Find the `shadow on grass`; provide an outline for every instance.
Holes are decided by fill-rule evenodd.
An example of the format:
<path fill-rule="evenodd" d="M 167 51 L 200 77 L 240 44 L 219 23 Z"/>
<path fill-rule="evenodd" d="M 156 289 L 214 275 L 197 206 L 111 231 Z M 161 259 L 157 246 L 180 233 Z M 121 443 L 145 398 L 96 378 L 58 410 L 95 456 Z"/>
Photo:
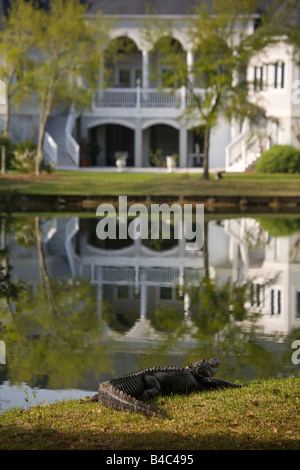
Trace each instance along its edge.
<path fill-rule="evenodd" d="M 0 450 L 104 450 L 108 451 L 123 450 L 191 450 L 299 450 L 300 439 L 288 439 L 277 437 L 265 440 L 243 433 L 237 435 L 225 433 L 216 434 L 207 432 L 203 435 L 191 436 L 178 433 L 161 431 L 154 429 L 152 433 L 124 432 L 112 432 L 108 429 L 100 430 L 90 428 L 85 430 L 66 432 L 53 429 L 45 429 L 42 425 L 31 429 L 26 429 L 15 426 L 5 427 L 5 434 L 0 437 Z"/>

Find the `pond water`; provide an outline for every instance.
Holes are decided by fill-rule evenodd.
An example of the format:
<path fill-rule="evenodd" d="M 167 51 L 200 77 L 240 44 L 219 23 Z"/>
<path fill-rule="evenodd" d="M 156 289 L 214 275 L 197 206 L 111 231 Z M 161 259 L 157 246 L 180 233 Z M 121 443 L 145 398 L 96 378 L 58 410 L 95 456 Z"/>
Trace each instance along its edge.
<path fill-rule="evenodd" d="M 222 362 L 217 377 L 233 381 L 257 378 L 299 376 L 300 370 L 296 341 L 300 339 L 300 215 L 282 216 L 261 215 L 257 217 L 209 215 L 205 220 L 205 242 L 202 251 L 187 250 L 183 240 L 98 240 L 96 233 L 97 218 L 89 213 L 77 215 L 58 214 L 54 216 L 25 214 L 1 219 L 0 326 L 0 411 L 15 406 L 27 406 L 39 403 L 94 395 L 100 381 L 146 367 L 161 365 L 185 365 L 201 358 L 219 357 Z"/>

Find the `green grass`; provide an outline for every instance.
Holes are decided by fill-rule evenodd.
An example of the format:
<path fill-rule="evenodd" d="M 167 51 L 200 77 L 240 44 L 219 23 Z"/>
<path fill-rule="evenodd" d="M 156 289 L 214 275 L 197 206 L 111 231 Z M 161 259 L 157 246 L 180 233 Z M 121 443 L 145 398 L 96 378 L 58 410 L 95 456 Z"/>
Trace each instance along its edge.
<path fill-rule="evenodd" d="M 0 177 L 0 188 L 16 190 L 23 194 L 44 195 L 100 195 L 118 195 L 123 194 L 127 195 L 180 196 L 254 196 L 300 196 L 300 175 L 265 175 L 252 173 L 246 174 L 225 174 L 223 178 L 219 180 L 212 179 L 208 181 L 202 179 L 201 175 L 174 174 L 122 173 L 57 172 L 50 174 L 44 174 L 40 176 L 30 175 L 21 175 L 15 173 Z"/>
<path fill-rule="evenodd" d="M 142 450 L 155 450 L 242 449 L 300 449 L 299 409 L 300 391 L 300 378 L 291 377 L 284 379 L 255 380 L 241 389 L 230 389 L 214 392 L 206 392 L 185 396 L 175 396 L 157 399 L 155 404 L 165 411 L 171 419 L 149 418 L 133 413 L 115 411 L 101 406 L 97 403 L 88 403 L 80 401 L 69 401 L 46 405 L 37 405 L 26 410 L 14 409 L 4 412 L 0 417 L 0 450 L 32 449 L 49 450 L 55 449 Z"/>

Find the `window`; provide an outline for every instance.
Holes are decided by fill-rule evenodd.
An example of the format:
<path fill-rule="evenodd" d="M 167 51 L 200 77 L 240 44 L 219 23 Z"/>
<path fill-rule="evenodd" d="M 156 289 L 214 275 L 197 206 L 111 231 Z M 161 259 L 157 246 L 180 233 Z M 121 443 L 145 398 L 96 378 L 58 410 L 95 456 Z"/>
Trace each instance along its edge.
<path fill-rule="evenodd" d="M 119 82 L 118 84 L 122 87 L 130 87 L 130 70 L 128 69 L 123 69 L 119 70 Z"/>
<path fill-rule="evenodd" d="M 160 287 L 160 299 L 165 300 L 172 300 L 172 287 Z"/>
<path fill-rule="evenodd" d="M 280 61 L 270 64 L 265 64 L 259 65 L 254 67 L 254 90 L 257 91 L 272 89 L 283 89 L 285 85 L 285 62 Z"/>
<path fill-rule="evenodd" d="M 262 90 L 263 88 L 263 66 L 257 66 L 255 67 L 254 68 L 254 90 L 257 91 Z"/>
<path fill-rule="evenodd" d="M 274 87 L 275 89 L 280 88 L 284 88 L 285 79 L 284 81 L 285 75 L 285 63 L 283 62 L 278 62 L 274 64 Z"/>
<path fill-rule="evenodd" d="M 252 283 L 251 286 L 250 297 L 251 307 L 263 307 L 264 305 L 264 286 L 259 284 Z"/>
<path fill-rule="evenodd" d="M 281 290 L 277 289 L 271 289 L 270 296 L 270 311 L 271 315 L 280 315 L 281 313 L 282 308 L 281 305 Z"/>

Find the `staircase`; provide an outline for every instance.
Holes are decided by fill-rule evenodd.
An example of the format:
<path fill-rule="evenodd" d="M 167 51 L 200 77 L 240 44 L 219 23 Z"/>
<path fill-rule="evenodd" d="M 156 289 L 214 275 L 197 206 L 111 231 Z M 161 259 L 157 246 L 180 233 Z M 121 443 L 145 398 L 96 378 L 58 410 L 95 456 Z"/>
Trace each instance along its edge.
<path fill-rule="evenodd" d="M 79 222 L 77 217 L 66 218 L 62 217 L 57 217 L 55 226 L 51 227 L 48 231 L 46 226 L 45 229 L 45 244 L 48 260 L 48 262 L 54 266 L 51 270 L 60 269 L 62 273 L 69 275 L 75 276 L 76 266 L 76 255 L 74 245 L 74 237 L 79 229 Z"/>
<path fill-rule="evenodd" d="M 260 157 L 262 153 L 262 149 L 266 150 L 270 146 L 268 137 L 262 138 L 258 133 L 251 136 L 249 121 L 245 121 L 240 134 L 226 147 L 225 152 L 226 157 L 225 167 L 227 172 L 244 172 L 247 170 L 252 168 Z"/>
<path fill-rule="evenodd" d="M 57 162 L 55 165 L 55 169 L 65 169 L 76 168 L 75 164 L 68 154 L 66 150 L 66 132 L 65 132 L 68 116 L 66 115 L 55 115 L 51 117 L 47 127 L 47 131 L 57 146 Z"/>

